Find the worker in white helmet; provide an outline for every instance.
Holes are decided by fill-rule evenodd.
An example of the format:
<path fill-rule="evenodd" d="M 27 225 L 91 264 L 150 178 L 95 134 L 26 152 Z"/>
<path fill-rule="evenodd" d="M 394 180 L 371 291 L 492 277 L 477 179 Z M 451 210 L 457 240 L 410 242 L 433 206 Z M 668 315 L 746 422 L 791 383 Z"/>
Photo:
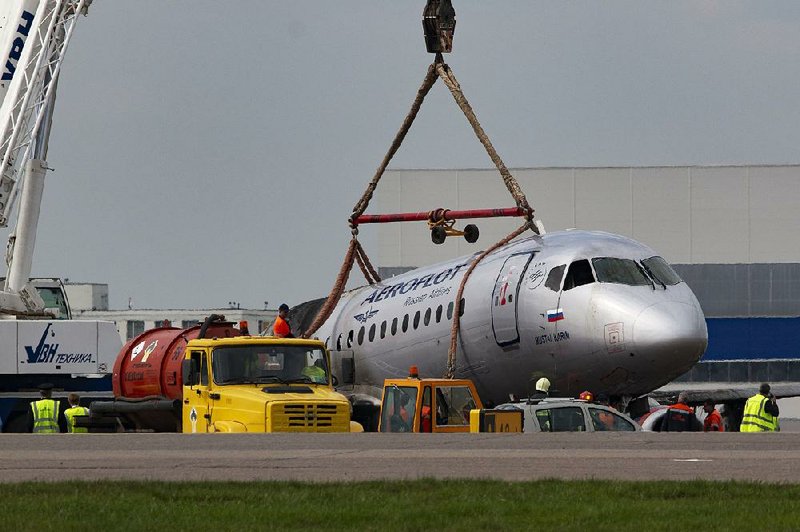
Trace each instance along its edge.
<path fill-rule="evenodd" d="M 536 381 L 535 388 L 535 392 L 530 396 L 529 400 L 534 401 L 539 401 L 548 397 L 549 393 L 549 389 L 551 384 L 549 380 L 545 377 L 541 377 Z"/>

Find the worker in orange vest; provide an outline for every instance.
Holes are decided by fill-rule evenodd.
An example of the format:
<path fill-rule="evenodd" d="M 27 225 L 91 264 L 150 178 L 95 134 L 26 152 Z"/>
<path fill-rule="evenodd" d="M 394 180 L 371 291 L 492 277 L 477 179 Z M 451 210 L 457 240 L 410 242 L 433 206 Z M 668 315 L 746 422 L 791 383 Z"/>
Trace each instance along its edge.
<path fill-rule="evenodd" d="M 704 402 L 703 409 L 706 414 L 704 422 L 704 432 L 716 431 L 720 432 L 724 431 L 724 425 L 721 416 L 715 407 L 715 403 L 710 399 L 708 399 Z"/>
<path fill-rule="evenodd" d="M 283 338 L 292 338 L 293 336 L 291 329 L 286 318 L 289 311 L 289 307 L 286 303 L 280 304 L 278 315 L 273 325 L 273 336 Z"/>
<path fill-rule="evenodd" d="M 693 408 L 688 405 L 687 394 L 681 391 L 675 404 L 669 406 L 667 411 L 664 415 L 661 425 L 661 431 L 671 431 L 675 432 L 690 431 L 698 431 L 702 430 L 702 426 L 696 416 Z"/>

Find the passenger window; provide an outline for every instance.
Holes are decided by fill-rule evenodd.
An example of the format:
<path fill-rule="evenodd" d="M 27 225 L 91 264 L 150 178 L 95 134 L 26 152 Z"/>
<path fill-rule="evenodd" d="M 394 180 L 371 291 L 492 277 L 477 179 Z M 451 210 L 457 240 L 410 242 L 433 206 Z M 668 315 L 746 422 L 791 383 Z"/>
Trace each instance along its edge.
<path fill-rule="evenodd" d="M 425 326 L 429 326 L 431 317 L 432 312 L 430 308 L 429 308 L 427 309 L 426 309 L 423 322 Z"/>
<path fill-rule="evenodd" d="M 595 431 L 636 431 L 635 426 L 621 416 L 610 411 L 597 408 L 589 407 L 589 412 L 593 425 Z"/>
<path fill-rule="evenodd" d="M 362 326 L 359 331 L 358 334 L 358 345 L 362 345 L 363 343 L 365 332 L 365 328 L 366 327 Z"/>
<path fill-rule="evenodd" d="M 536 416 L 542 432 L 562 432 L 585 431 L 586 427 L 584 417 L 580 407 L 558 407 L 560 408 L 542 409 L 536 410 Z"/>
<path fill-rule="evenodd" d="M 337 344 L 336 342 L 337 350 L 337 351 L 341 351 L 341 346 L 342 334 L 340 333 L 337 338 Z"/>
<path fill-rule="evenodd" d="M 372 342 L 374 341 L 376 330 L 376 325 L 377 324 L 373 323 L 370 328 L 369 333 L 369 341 Z"/>
<path fill-rule="evenodd" d="M 384 339 L 386 335 L 387 326 L 387 322 L 385 320 L 381 323 L 380 338 L 383 339 Z"/>
<path fill-rule="evenodd" d="M 352 330 L 350 330 L 348 334 L 347 342 L 347 346 L 348 348 L 352 347 L 354 335 L 354 331 Z"/>
<path fill-rule="evenodd" d="M 564 272 L 566 268 L 566 265 L 561 265 L 551 269 L 549 273 L 545 282 L 545 286 L 550 289 L 557 292 L 560 291 L 561 285 L 561 281 L 563 277 Z"/>
<path fill-rule="evenodd" d="M 453 316 L 454 302 L 451 301 L 448 305 L 447 312 L 447 319 L 450 320 L 451 320 Z"/>
<path fill-rule="evenodd" d="M 675 285 L 683 281 L 663 257 L 655 256 L 650 258 L 642 260 L 643 264 L 655 279 L 665 285 Z"/>
<path fill-rule="evenodd" d="M 573 288 L 595 282 L 591 267 L 588 260 L 583 259 L 575 261 L 571 264 L 565 277 L 563 290 L 567 291 Z"/>
<path fill-rule="evenodd" d="M 622 284 L 634 286 L 645 285 L 652 286 L 650 281 L 636 262 L 630 259 L 625 259 L 603 257 L 591 259 L 600 282 Z"/>
<path fill-rule="evenodd" d="M 398 318 L 396 317 L 392 320 L 391 331 L 392 336 L 396 335 L 397 333 L 398 322 Z"/>
<path fill-rule="evenodd" d="M 442 305 L 440 305 L 437 307 L 436 314 L 436 323 L 440 323 L 443 311 L 443 309 Z"/>
<path fill-rule="evenodd" d="M 403 319 L 402 326 L 402 332 L 404 332 L 404 333 L 408 330 L 409 320 L 409 315 L 407 314 L 405 314 Z"/>
<path fill-rule="evenodd" d="M 420 321 L 420 310 L 416 311 L 413 321 L 413 329 L 415 330 L 418 328 Z"/>
<path fill-rule="evenodd" d="M 459 317 L 463 317 L 465 309 L 465 300 L 463 297 L 460 302 Z"/>

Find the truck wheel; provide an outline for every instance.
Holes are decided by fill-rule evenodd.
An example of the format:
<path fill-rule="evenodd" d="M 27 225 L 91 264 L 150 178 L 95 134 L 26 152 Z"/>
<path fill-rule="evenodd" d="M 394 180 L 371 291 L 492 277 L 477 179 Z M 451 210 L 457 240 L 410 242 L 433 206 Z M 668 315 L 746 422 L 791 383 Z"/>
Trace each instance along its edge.
<path fill-rule="evenodd" d="M 473 224 L 467 224 L 464 229 L 464 237 L 466 241 L 470 243 L 474 243 L 478 240 L 479 236 L 479 230 L 477 226 Z"/>
<path fill-rule="evenodd" d="M 444 243 L 447 236 L 445 228 L 440 226 L 436 226 L 431 231 L 431 238 L 433 243 L 438 245 Z"/>

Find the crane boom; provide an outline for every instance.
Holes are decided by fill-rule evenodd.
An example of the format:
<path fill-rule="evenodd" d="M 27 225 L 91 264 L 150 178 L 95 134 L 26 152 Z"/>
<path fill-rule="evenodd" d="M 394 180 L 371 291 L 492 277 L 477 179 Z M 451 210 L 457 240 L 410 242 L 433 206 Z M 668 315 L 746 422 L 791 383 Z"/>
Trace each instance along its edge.
<path fill-rule="evenodd" d="M 72 35 L 79 14 L 85 14 L 92 0 L 14 0 L 5 21 L 4 41 L 8 52 L 2 70 L 0 117 L 0 227 L 7 227 L 18 196 L 21 196 L 17 222 L 9 238 L 6 255 L 8 275 L 0 295 L 0 311 L 6 313 L 34 314 L 43 311 L 43 303 L 34 289 L 28 285 L 37 230 L 45 174 L 47 167 L 46 160 L 52 112 L 55 102 L 55 91 L 63 58 Z"/>

